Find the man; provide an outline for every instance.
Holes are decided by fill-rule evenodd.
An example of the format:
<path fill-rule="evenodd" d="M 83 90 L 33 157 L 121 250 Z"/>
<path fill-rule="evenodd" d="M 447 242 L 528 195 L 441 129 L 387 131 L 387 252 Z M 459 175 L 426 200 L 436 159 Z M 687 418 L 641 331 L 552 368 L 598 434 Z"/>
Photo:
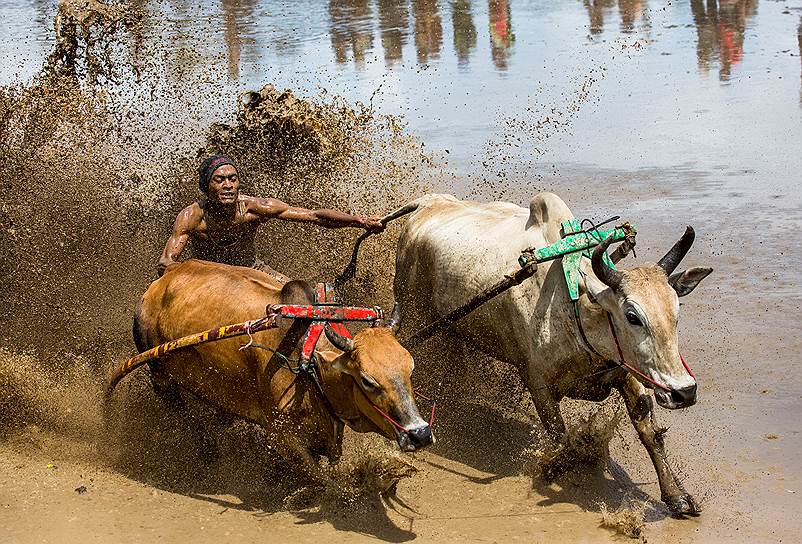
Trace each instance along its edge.
<path fill-rule="evenodd" d="M 233 161 L 224 155 L 216 155 L 206 159 L 199 168 L 199 188 L 206 196 L 183 209 L 176 219 L 172 234 L 168 240 L 158 265 L 158 271 L 161 276 L 167 267 L 176 262 L 190 242 L 193 258 L 260 269 L 283 283 L 287 282 L 289 278 L 273 269 L 257 258 L 254 241 L 256 231 L 261 223 L 274 218 L 291 221 L 312 223 L 329 228 L 357 227 L 374 232 L 381 232 L 385 228 L 377 217 L 357 216 L 331 209 L 312 210 L 291 206 L 274 198 L 261 198 L 240 194 L 237 168 Z"/>

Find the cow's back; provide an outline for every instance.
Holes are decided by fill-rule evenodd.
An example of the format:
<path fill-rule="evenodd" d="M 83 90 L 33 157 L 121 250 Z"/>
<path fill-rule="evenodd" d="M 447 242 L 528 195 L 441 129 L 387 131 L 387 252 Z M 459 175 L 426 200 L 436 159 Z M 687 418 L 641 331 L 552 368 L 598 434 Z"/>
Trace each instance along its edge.
<path fill-rule="evenodd" d="M 560 223 L 572 217 L 571 212 L 560 198 L 550 193 L 542 193 L 532 200 L 529 210 L 510 203 L 500 202 L 483 203 L 457 200 L 449 195 L 425 197 L 405 225 L 399 240 L 395 284 L 395 297 L 407 311 L 405 322 L 417 321 L 421 325 L 457 307 L 519 268 L 518 260 L 521 250 L 530 247 L 543 247 L 560 238 Z M 505 360 L 504 354 L 522 352 L 520 342 L 532 341 L 531 330 L 515 334 L 510 328 L 529 327 L 543 286 L 553 284 L 550 262 L 540 266 L 535 276 L 484 305 L 457 324 L 456 329 L 485 351 Z"/>
<path fill-rule="evenodd" d="M 281 286 L 266 274 L 252 269 L 194 260 L 189 260 L 169 268 L 162 277 L 152 283 L 141 299 L 135 318 L 135 335 L 137 343 L 149 348 L 174 339 L 222 326 L 259 318 L 265 315 L 266 306 L 280 301 Z M 156 363 L 159 375 L 168 376 L 184 389 L 225 410 L 256 421 L 263 421 L 265 408 L 264 383 L 260 394 L 259 371 L 265 359 L 260 350 L 238 351 L 243 338 L 237 337 L 217 341 L 178 351 Z M 253 334 L 255 343 L 276 345 L 285 331 L 273 329 Z"/>

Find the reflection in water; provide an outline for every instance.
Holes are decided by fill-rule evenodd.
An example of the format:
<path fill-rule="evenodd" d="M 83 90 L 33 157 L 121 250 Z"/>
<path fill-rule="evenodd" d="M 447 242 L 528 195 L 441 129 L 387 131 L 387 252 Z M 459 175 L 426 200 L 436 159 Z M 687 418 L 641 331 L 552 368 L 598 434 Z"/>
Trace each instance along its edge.
<path fill-rule="evenodd" d="M 645 0 L 618 0 L 618 11 L 620 19 L 620 30 L 624 33 L 634 33 L 636 30 L 636 25 L 639 21 L 643 21 L 643 26 L 647 31 L 650 27 L 647 14 L 647 4 Z M 612 11 L 616 4 L 616 0 L 584 0 L 583 3 L 588 13 L 590 21 L 589 31 L 593 35 L 598 35 L 604 31 L 605 17 Z"/>
<path fill-rule="evenodd" d="M 186 2 L 174 2 L 172 6 L 174 17 L 170 30 L 171 35 L 169 51 L 166 58 L 166 72 L 178 82 L 188 81 L 192 76 L 194 66 L 202 65 L 204 61 L 203 56 L 212 54 L 210 49 L 196 47 L 197 44 L 195 30 L 189 25 L 181 23 L 191 20 L 192 16 Z M 150 13 L 152 28 L 158 28 L 158 15 Z"/>
<path fill-rule="evenodd" d="M 459 67 L 463 67 L 468 66 L 470 55 L 475 48 L 477 43 L 477 32 L 473 21 L 473 17 L 470 0 L 451 0 L 452 20 L 454 35 L 454 48 L 457 55 Z"/>
<path fill-rule="evenodd" d="M 438 8 L 437 0 L 412 0 L 415 21 L 415 44 L 417 52 L 417 59 L 420 64 L 427 64 L 430 59 L 438 59 L 440 54 L 442 43 L 442 23 Z"/>
<path fill-rule="evenodd" d="M 240 4 L 239 0 L 222 0 L 222 4 L 224 25 L 224 39 L 227 51 L 227 61 L 229 77 L 233 80 L 239 79 L 241 49 L 240 30 L 238 26 L 238 20 L 242 18 L 240 13 L 238 13 Z"/>
<path fill-rule="evenodd" d="M 709 73 L 713 57 L 718 56 L 720 60 L 719 77 L 721 81 L 729 80 L 733 66 L 742 61 L 744 41 L 747 19 L 755 15 L 757 8 L 757 0 L 706 0 L 691 0 L 691 6 L 698 37 L 697 52 L 699 69 L 704 74 Z"/>
<path fill-rule="evenodd" d="M 145 45 L 146 25 L 148 25 L 149 18 L 146 8 L 146 0 L 131 0 L 129 4 L 129 8 L 132 12 L 137 14 L 138 24 L 132 25 L 128 30 L 131 36 L 131 39 L 128 46 L 132 69 L 136 78 L 137 82 L 141 81 L 141 76 L 142 70 L 145 65 Z"/>
<path fill-rule="evenodd" d="M 347 62 L 349 49 L 353 57 L 356 67 L 362 70 L 366 56 L 373 49 L 372 9 L 370 0 L 329 0 L 329 12 L 331 23 L 331 41 L 335 54 L 335 59 L 337 63 L 343 64 Z"/>
<path fill-rule="evenodd" d="M 403 47 L 407 42 L 409 19 L 409 13 L 406 0 L 378 0 L 379 20 L 379 25 L 385 61 L 387 66 L 391 67 L 398 61 L 402 60 Z"/>
<path fill-rule="evenodd" d="M 635 26 L 638 21 L 643 20 L 647 29 L 649 27 L 645 0 L 619 0 L 619 13 L 621 21 L 621 29 L 623 33 L 631 33 L 635 32 Z"/>
<path fill-rule="evenodd" d="M 493 62 L 497 69 L 502 70 L 506 70 L 510 47 L 513 43 L 515 38 L 512 29 L 509 0 L 489 0 L 488 4 L 490 32 L 491 38 L 491 54 Z"/>
<path fill-rule="evenodd" d="M 350 50 L 358 69 L 362 66 L 367 54 L 373 49 L 373 15 L 370 0 L 329 0 L 330 34 L 336 62 L 342 64 L 348 62 Z M 410 13 L 408 0 L 375 0 L 378 10 L 378 23 L 386 66 L 391 67 L 401 60 L 409 33 Z M 418 64 L 425 64 L 440 57 L 443 40 L 443 27 L 438 0 L 411 0 L 411 9 L 414 20 L 414 40 Z M 515 39 L 512 28 L 509 0 L 488 0 L 491 53 L 494 65 L 500 70 L 506 70 L 510 49 Z M 451 0 L 454 48 L 460 67 L 466 67 L 477 45 L 477 32 L 473 17 L 473 0 Z M 640 3 L 644 0 L 621 0 Z"/>
<path fill-rule="evenodd" d="M 596 35 L 602 33 L 604 28 L 604 23 L 605 11 L 609 11 L 615 4 L 615 0 L 584 0 L 584 5 L 588 13 L 590 20 L 590 26 L 589 30 L 592 35 Z"/>

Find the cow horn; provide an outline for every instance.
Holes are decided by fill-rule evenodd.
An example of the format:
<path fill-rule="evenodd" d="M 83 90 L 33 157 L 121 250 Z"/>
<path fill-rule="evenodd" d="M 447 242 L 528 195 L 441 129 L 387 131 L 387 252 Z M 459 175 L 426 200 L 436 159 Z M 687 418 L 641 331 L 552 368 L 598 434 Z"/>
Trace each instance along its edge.
<path fill-rule="evenodd" d="M 693 243 L 695 238 L 695 234 L 694 230 L 691 226 L 687 226 L 684 234 L 665 255 L 664 257 L 659 260 L 658 265 L 663 269 L 669 277 L 687 253 Z"/>
<path fill-rule="evenodd" d="M 606 285 L 616 291 L 623 280 L 623 273 L 611 268 L 604 262 L 602 258 L 609 246 L 615 240 L 611 234 L 595 248 L 593 252 L 591 261 L 594 274 Z"/>
<path fill-rule="evenodd" d="M 397 334 L 400 328 L 401 324 L 401 317 L 400 304 L 397 302 L 395 302 L 391 313 L 390 318 L 386 325 L 394 334 Z"/>
<path fill-rule="evenodd" d="M 354 343 L 352 339 L 343 336 L 333 329 L 331 325 L 327 323 L 324 330 L 329 341 L 338 349 L 347 353 L 351 353 L 354 349 Z"/>

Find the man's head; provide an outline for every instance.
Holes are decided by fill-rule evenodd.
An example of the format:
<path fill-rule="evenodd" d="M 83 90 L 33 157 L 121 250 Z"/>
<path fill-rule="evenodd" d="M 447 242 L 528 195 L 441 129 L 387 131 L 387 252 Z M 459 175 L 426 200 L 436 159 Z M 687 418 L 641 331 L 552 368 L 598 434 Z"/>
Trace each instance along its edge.
<path fill-rule="evenodd" d="M 204 160 L 199 169 L 199 187 L 202 192 L 206 193 L 209 201 L 214 203 L 225 204 L 232 204 L 236 201 L 239 191 L 239 180 L 236 165 L 231 159 L 224 155 L 215 155 Z"/>

